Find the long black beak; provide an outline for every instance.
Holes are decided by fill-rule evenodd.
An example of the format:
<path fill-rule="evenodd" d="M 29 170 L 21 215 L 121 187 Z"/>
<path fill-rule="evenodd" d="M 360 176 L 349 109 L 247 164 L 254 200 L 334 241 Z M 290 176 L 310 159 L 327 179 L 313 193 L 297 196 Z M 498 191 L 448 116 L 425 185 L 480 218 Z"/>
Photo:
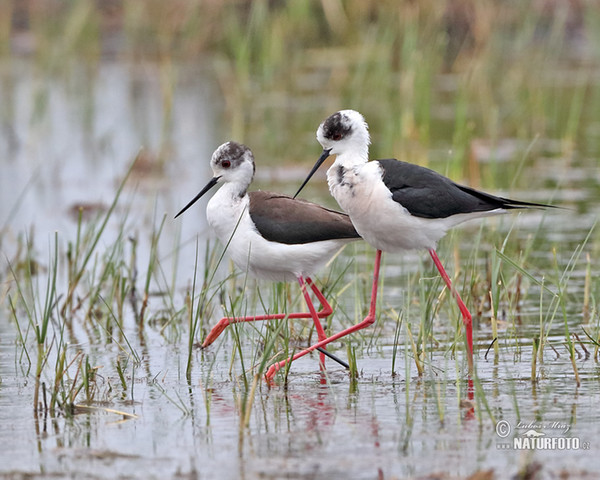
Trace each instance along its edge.
<path fill-rule="evenodd" d="M 174 218 L 176 218 L 182 214 L 194 204 L 198 200 L 206 193 L 215 186 L 220 178 L 220 176 L 212 178 L 208 183 L 190 202 L 182 209 L 176 214 Z"/>
<path fill-rule="evenodd" d="M 323 163 L 330 155 L 331 149 L 324 149 L 321 155 L 304 181 L 294 196 L 295 199 L 314 174 Z"/>

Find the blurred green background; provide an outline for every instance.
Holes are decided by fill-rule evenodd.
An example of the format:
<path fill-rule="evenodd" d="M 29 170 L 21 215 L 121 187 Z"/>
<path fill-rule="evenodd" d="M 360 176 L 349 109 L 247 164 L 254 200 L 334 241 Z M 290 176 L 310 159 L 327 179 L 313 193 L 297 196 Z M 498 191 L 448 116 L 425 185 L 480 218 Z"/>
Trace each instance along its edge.
<path fill-rule="evenodd" d="M 162 165 L 177 151 L 172 137 L 173 101 L 188 70 L 195 66 L 217 85 L 216 145 L 229 137 L 249 144 L 262 164 L 311 165 L 319 151 L 313 135 L 320 121 L 340 108 L 354 108 L 364 114 L 372 130 L 372 156 L 397 158 L 431 166 L 456 179 L 487 188 L 526 187 L 552 187 L 553 178 L 519 178 L 515 173 L 525 164 L 552 157 L 562 166 L 594 162 L 600 148 L 600 99 L 599 90 L 600 10 L 598 1 L 526 1 L 458 0 L 392 1 L 359 0 L 285 1 L 134 0 L 4 1 L 0 7 L 0 48 L 6 89 L 7 64 L 24 59 L 34 62 L 37 75 L 84 83 L 91 93 L 99 64 L 117 62 L 158 67 L 150 72 L 160 84 L 163 133 L 156 155 Z M 11 105 L 5 101 L 2 106 L 2 122 L 11 123 Z M 44 115 L 44 102 L 38 102 L 37 115 Z M 93 112 L 87 111 L 84 118 L 93 118 Z"/>

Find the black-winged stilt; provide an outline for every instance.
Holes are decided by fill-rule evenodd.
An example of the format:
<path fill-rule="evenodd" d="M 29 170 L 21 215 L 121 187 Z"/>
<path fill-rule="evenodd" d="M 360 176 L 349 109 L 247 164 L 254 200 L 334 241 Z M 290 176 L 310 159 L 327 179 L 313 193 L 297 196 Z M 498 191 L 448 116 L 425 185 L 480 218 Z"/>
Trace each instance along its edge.
<path fill-rule="evenodd" d="M 457 300 L 466 330 L 469 372 L 473 366 L 472 326 L 471 315 L 452 283 L 435 251 L 437 243 L 451 227 L 467 220 L 506 212 L 511 209 L 550 206 L 541 204 L 513 200 L 492 195 L 459 185 L 430 169 L 393 159 L 368 161 L 370 138 L 367 124 L 361 114 L 352 110 L 342 110 L 328 117 L 317 129 L 317 139 L 323 148 L 323 152 L 297 193 L 297 195 L 329 155 L 337 155 L 333 165 L 328 169 L 327 176 L 330 191 L 341 207 L 350 217 L 356 229 L 365 240 L 377 249 L 369 314 L 363 321 L 332 336 L 293 356 L 292 361 L 316 348 L 370 325 L 375 321 L 375 312 L 378 277 L 382 251 L 391 252 L 420 248 L 427 249 L 447 286 Z M 286 362 L 271 367 L 276 371 Z"/>
<path fill-rule="evenodd" d="M 329 303 L 309 276 L 323 266 L 344 244 L 360 238 L 347 215 L 304 200 L 295 199 L 282 194 L 260 191 L 246 192 L 254 177 L 255 167 L 253 154 L 247 146 L 231 141 L 219 146 L 211 157 L 211 165 L 214 176 L 195 198 L 186 205 L 174 218 L 177 218 L 213 187 L 219 183 L 224 184 L 212 197 L 206 207 L 207 220 L 221 242 L 227 246 L 227 252 L 238 268 L 258 278 L 274 281 L 287 281 L 297 279 L 310 313 L 271 314 L 242 317 L 224 317 L 215 325 L 204 340 L 202 347 L 208 347 L 231 323 L 278 319 L 297 319 L 312 318 L 320 341 L 324 341 L 327 337 L 319 319 L 328 317 L 333 311 Z M 320 347 L 322 366 L 326 355 L 348 368 L 346 363 Z M 317 312 L 305 285 L 311 288 L 321 305 L 321 310 Z"/>

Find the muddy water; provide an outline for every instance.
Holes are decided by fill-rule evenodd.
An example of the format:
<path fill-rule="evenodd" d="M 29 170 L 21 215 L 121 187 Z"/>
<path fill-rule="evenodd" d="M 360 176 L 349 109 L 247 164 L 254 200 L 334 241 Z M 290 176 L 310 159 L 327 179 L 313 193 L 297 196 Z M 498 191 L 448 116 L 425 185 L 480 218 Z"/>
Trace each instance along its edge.
<path fill-rule="evenodd" d="M 359 380 L 352 382 L 341 368 L 330 363 L 326 377 L 319 375 L 316 358 L 306 357 L 293 365 L 287 386 L 280 384 L 270 389 L 260 381 L 248 417 L 248 426 L 243 428 L 245 392 L 240 362 L 229 336 L 206 352 L 195 350 L 191 382 L 185 380 L 187 326 L 179 324 L 169 335 L 158 324 L 139 329 L 132 318 L 123 329 L 140 361 L 136 362 L 114 342 L 99 343 L 80 329 L 68 351 L 84 350 L 98 369 L 96 400 L 70 417 L 33 414 L 34 378 L 7 307 L 0 312 L 0 475 L 10 478 L 347 478 L 464 477 L 480 470 L 494 470 L 498 478 L 507 478 L 522 469 L 538 470 L 542 478 L 556 478 L 562 474 L 591 479 L 600 472 L 596 458 L 600 428 L 598 363 L 578 343 L 576 359 L 581 384 L 577 387 L 565 342 L 562 314 L 552 323 L 543 363 L 538 364 L 537 381 L 531 379 L 532 339 L 539 329 L 540 293 L 535 283 L 520 309 L 519 323 L 501 317 L 499 356 L 485 352 L 492 339 L 488 310 L 483 311 L 479 326 L 474 399 L 469 399 L 462 352 L 452 355 L 444 316 L 434 324 L 439 341 L 419 378 L 402 329 L 398 351 L 393 350 L 395 322 L 384 314 L 372 346 L 358 349 Z M 214 103 L 210 80 L 182 78 L 174 102 L 172 121 L 165 127 L 158 74 L 143 68 L 107 64 L 100 68 L 89 97 L 80 95 L 86 83 L 85 71 L 73 84 L 40 82 L 25 64 L 3 75 L 4 82 L 20 78 L 13 88 L 14 116 L 4 127 L 1 153 L 0 224 L 4 226 L 1 246 L 9 259 L 18 248 L 18 236 L 34 226 L 37 250 L 43 260 L 55 230 L 64 239 L 72 239 L 77 226 L 70 208 L 83 202 L 105 209 L 139 146 L 144 146 L 151 163 L 167 152 L 170 159 L 162 169 L 136 172 L 119 205 L 119 216 L 128 215 L 131 232 L 140 235 L 139 259 L 148 257 L 150 232 L 160 216 L 177 211 L 207 181 L 207 158 L 222 138 L 216 128 L 219 105 Z M 599 213 L 593 186 L 583 180 L 597 177 L 597 170 L 588 166 L 569 171 L 580 174 L 581 184 L 576 184 L 585 209 L 554 212 L 551 217 L 536 213 L 490 222 L 497 235 L 493 245 L 482 242 L 473 264 L 484 271 L 491 251 L 512 228 L 511 241 L 524 243 L 533 234 L 542 239 L 528 264 L 537 278 L 555 275 L 551 245 L 562 245 L 558 255 L 559 272 L 563 272 L 577 246 L 582 243 Z M 176 302 L 182 308 L 185 286 L 191 284 L 195 238 L 207 239 L 202 207 L 178 224 L 167 221 L 160 251 L 166 266 L 177 241 L 181 243 Z M 417 272 L 431 274 L 426 258 L 414 253 L 399 257 L 385 256 L 383 310 L 406 306 L 407 283 Z M 567 325 L 584 340 L 581 324 L 590 332 L 598 325 L 597 313 L 586 323 L 581 314 L 586 262 L 579 261 L 568 284 Z M 469 259 L 479 226 L 468 226 L 457 236 L 461 259 Z M 253 360 L 260 332 L 246 327 L 242 336 L 243 358 Z M 600 269 L 594 255 L 599 245 L 593 238 L 586 250 L 594 278 Z M 550 448 L 523 449 L 523 438 L 548 438 Z M 13 290 L 4 264 L 1 300 Z M 119 227 L 111 225 L 102 241 L 110 246 Z M 125 362 L 125 387 L 117 375 L 116 359 Z M 353 259 L 367 275 L 371 258 L 358 257 Z M 355 301 L 345 298 L 339 311 L 353 312 Z M 49 385 L 53 380 L 51 368 L 41 379 Z M 412 309 L 412 322 L 418 324 L 419 308 Z M 30 332 L 25 350 L 34 352 Z M 206 323 L 213 324 L 221 313 L 217 311 Z M 81 112 L 94 112 L 84 123 Z M 548 175 L 544 168 L 528 174 Z"/>

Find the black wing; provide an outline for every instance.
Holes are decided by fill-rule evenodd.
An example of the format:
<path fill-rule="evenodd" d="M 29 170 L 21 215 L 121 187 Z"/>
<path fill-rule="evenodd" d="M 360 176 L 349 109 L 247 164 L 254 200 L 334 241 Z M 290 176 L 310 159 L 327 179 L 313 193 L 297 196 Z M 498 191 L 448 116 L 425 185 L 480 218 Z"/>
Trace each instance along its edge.
<path fill-rule="evenodd" d="M 457 214 L 492 211 L 499 208 L 510 209 L 538 207 L 539 208 L 552 207 L 549 205 L 518 201 L 492 195 L 464 186 L 457 184 L 441 174 L 427 168 L 393 159 L 378 160 L 383 172 L 382 181 L 392 193 L 392 198 L 408 210 L 412 216 L 427 218 L 444 218 Z"/>
<path fill-rule="evenodd" d="M 287 244 L 302 244 L 335 239 L 353 239 L 360 238 L 347 215 L 301 199 L 294 199 L 288 196 L 271 192 L 255 191 L 249 193 L 250 201 L 250 216 L 260 234 L 267 240 Z"/>

